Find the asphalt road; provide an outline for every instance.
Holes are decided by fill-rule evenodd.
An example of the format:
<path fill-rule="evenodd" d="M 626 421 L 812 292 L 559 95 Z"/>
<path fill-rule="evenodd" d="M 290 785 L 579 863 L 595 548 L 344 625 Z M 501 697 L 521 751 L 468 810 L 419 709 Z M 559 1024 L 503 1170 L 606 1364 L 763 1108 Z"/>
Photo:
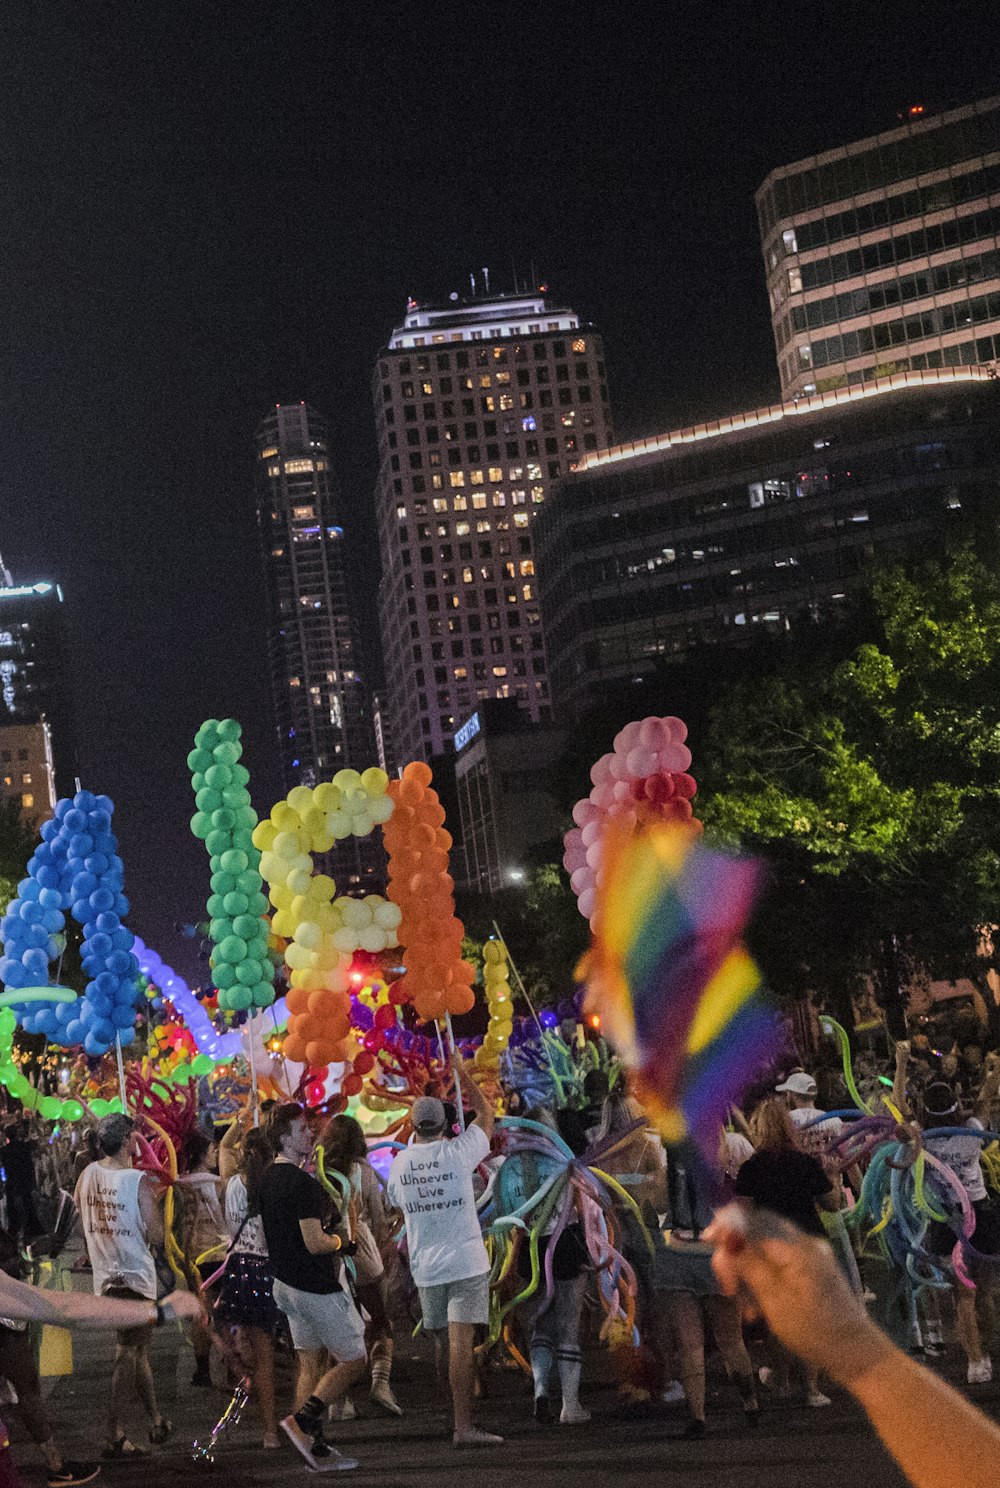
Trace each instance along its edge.
<path fill-rule="evenodd" d="M 588 1354 L 582 1398 L 594 1416 L 589 1426 L 539 1428 L 532 1419 L 530 1381 L 507 1369 L 491 1371 L 488 1399 L 480 1405 L 480 1424 L 505 1436 L 503 1447 L 463 1453 L 452 1448 L 445 1414 L 436 1392 L 426 1344 L 406 1340 L 399 1350 L 393 1385 L 407 1413 L 397 1421 L 377 1412 L 359 1392 L 357 1421 L 328 1428 L 328 1434 L 361 1463 L 358 1470 L 337 1480 L 382 1487 L 438 1488 L 443 1476 L 487 1484 L 530 1483 L 531 1488 L 578 1488 L 612 1482 L 619 1488 L 657 1481 L 720 1488 L 895 1488 L 903 1482 L 854 1404 L 842 1396 L 824 1410 L 765 1401 L 757 1431 L 747 1429 L 737 1402 L 714 1366 L 711 1370 L 707 1436 L 695 1442 L 678 1439 L 684 1423 L 682 1408 L 625 1408 L 608 1377 L 606 1353 Z M 233 1484 L 285 1485 L 313 1476 L 290 1447 L 264 1454 L 253 1410 L 219 1445 L 214 1466 L 195 1465 L 190 1452 L 194 1437 L 206 1437 L 228 1398 L 222 1391 L 195 1390 L 189 1383 L 192 1353 L 176 1332 L 165 1331 L 155 1337 L 154 1364 L 162 1408 L 176 1423 L 172 1440 L 139 1463 L 106 1465 L 102 1480 L 110 1484 L 177 1485 L 212 1479 Z M 103 1435 L 112 1343 L 101 1334 L 75 1336 L 73 1375 L 46 1383 L 57 1434 L 67 1456 L 95 1455 Z M 16 1458 L 28 1483 L 45 1481 L 34 1450 L 19 1431 L 16 1409 L 4 1409 L 14 1437 Z M 1000 1389 L 989 1386 L 975 1394 L 992 1414 L 1000 1413 Z M 291 1360 L 282 1358 L 279 1373 L 281 1399 L 287 1403 L 291 1387 Z M 139 1412 L 134 1417 L 134 1440 L 146 1441 Z M 958 1358 L 950 1354 L 945 1365 L 957 1375 Z"/>

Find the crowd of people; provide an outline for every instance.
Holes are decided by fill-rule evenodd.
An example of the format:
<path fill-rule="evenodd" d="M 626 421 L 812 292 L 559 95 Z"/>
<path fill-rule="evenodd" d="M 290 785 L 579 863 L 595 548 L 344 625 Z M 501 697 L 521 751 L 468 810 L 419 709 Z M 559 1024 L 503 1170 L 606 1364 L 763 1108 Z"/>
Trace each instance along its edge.
<path fill-rule="evenodd" d="M 125 1413 L 139 1402 L 153 1446 L 166 1442 L 175 1428 L 159 1408 L 149 1348 L 152 1329 L 167 1317 L 188 1318 L 195 1390 L 250 1379 L 264 1451 L 291 1443 L 312 1472 L 357 1467 L 334 1439 L 364 1389 L 375 1407 L 395 1417 L 411 1407 L 392 1378 L 394 1335 L 418 1320 L 433 1342 L 437 1380 L 449 1399 L 455 1448 L 500 1447 L 503 1440 L 473 1419 L 484 1376 L 501 1351 L 525 1366 L 537 1424 L 586 1427 L 592 1416 L 581 1400 L 584 1366 L 599 1338 L 609 1346 L 621 1408 L 683 1407 L 683 1433 L 694 1439 L 706 1431 L 706 1351 L 711 1338 L 749 1428 L 757 1424 L 762 1396 L 827 1408 L 832 1385 L 854 1392 L 915 1484 L 955 1481 L 915 1471 L 883 1393 L 949 1390 L 938 1376 L 913 1375 L 912 1358 L 937 1359 L 954 1333 L 972 1386 L 990 1381 L 994 1267 L 1000 1248 L 1000 1201 L 992 1190 L 989 1145 L 1000 1091 L 1000 1057 L 949 1066 L 952 1050 L 925 1052 L 898 1044 L 883 1115 L 852 1112 L 828 1073 L 825 1103 L 813 1073 L 794 1068 L 720 1128 L 714 1161 L 692 1147 L 667 1150 L 607 1058 L 573 1082 L 518 1084 L 511 1069 L 500 1100 L 489 1100 L 456 1053 L 453 1085 L 418 1097 L 409 1112 L 409 1137 L 380 1178 L 362 1126 L 346 1113 L 323 1119 L 294 1103 L 251 1105 L 220 1133 L 195 1128 L 178 1157 L 176 1236 L 185 1286 L 164 1285 L 165 1220 L 158 1183 L 141 1165 L 135 1121 L 109 1115 L 61 1152 L 17 1122 L 3 1147 L 9 1260 L 1 1284 L 0 1373 L 14 1387 L 22 1422 L 43 1455 L 51 1485 L 90 1482 L 100 1464 L 65 1462 L 47 1420 L 32 1354 L 5 1295 L 11 1285 L 72 1324 L 113 1327 L 116 1336 L 103 1459 L 130 1461 L 147 1449 L 126 1434 Z M 24 1245 L 40 1230 L 42 1153 L 71 1182 L 95 1295 L 37 1293 L 17 1282 Z M 857 1216 L 877 1203 L 887 1221 L 900 1190 L 873 1195 L 881 1148 L 918 1155 L 928 1217 L 911 1235 L 907 1266 Z M 616 1197 L 604 1229 L 595 1229 L 582 1204 L 544 1205 L 559 1164 L 600 1174 Z M 634 1303 L 628 1325 L 600 1309 L 600 1277 L 614 1252 Z M 895 1347 L 870 1318 L 894 1290 L 907 1293 Z M 275 1347 L 295 1350 L 294 1398 L 280 1402 Z M 507 1266 L 496 1265 L 496 1237 L 519 1225 L 524 1233 Z M 815 1329 L 787 1314 L 793 1281 L 815 1314 Z M 949 1406 L 988 1433 L 989 1424 L 948 1394 Z M 515 1128 L 534 1135 L 518 1152 L 508 1139 Z M 12 1470 L 9 1452 L 0 1451 L 0 1488 Z"/>

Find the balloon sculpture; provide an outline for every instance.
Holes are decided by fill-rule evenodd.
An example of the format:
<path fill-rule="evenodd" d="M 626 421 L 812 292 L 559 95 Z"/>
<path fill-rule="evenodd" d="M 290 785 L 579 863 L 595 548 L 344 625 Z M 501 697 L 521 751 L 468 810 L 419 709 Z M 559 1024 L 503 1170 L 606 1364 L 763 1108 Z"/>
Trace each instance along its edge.
<path fill-rule="evenodd" d="M 678 717 L 648 718 L 628 724 L 615 738 L 613 752 L 603 755 L 591 769 L 592 789 L 588 797 L 578 802 L 573 811 L 574 828 L 565 835 L 564 862 L 581 914 L 590 921 L 593 917 L 608 824 L 618 820 L 634 827 L 653 821 L 692 821 L 696 782 L 688 772 L 692 756 L 685 743 L 687 727 Z"/>
<path fill-rule="evenodd" d="M 257 820 L 247 788 L 250 773 L 238 762 L 242 752 L 241 727 L 235 719 L 207 720 L 196 733 L 195 748 L 188 757 L 197 809 L 191 824 L 194 835 L 204 841 L 211 858 L 210 936 L 215 946 L 211 962 L 222 1008 L 235 1011 L 267 1007 L 274 1001 L 274 969 L 268 951 L 268 925 L 262 917 L 268 908 L 259 870 L 259 855 L 250 838 Z"/>
<path fill-rule="evenodd" d="M 288 996 L 289 1028 L 283 1049 L 287 1058 L 319 1068 L 346 1060 L 350 1022 L 349 973 L 354 950 L 378 951 L 395 944 L 400 911 L 376 895 L 365 901 L 335 896 L 335 881 L 326 874 L 313 875 L 313 854 L 328 852 L 336 841 L 351 835 L 368 835 L 377 823 L 387 823 L 393 812 L 393 802 L 387 793 L 388 776 L 373 767 L 362 774 L 348 768 L 315 788 L 295 787 L 253 834 L 253 843 L 262 851 L 261 866 L 275 910 L 272 929 L 289 940 L 284 955 L 290 974 L 291 989 Z"/>
<path fill-rule="evenodd" d="M 462 959 L 463 923 L 455 916 L 454 881 L 448 871 L 452 837 L 444 828 L 445 812 L 431 784 L 432 772 L 424 762 L 408 763 L 400 779 L 389 782 L 388 791 L 397 808 L 385 826 L 384 837 L 389 856 L 389 897 L 402 913 L 397 935 L 404 950 L 405 973 L 393 992 L 399 999 L 410 998 L 421 1021 L 469 1012 L 474 1002 L 475 969 Z"/>
<path fill-rule="evenodd" d="M 17 1017 L 27 1033 L 41 1033 L 63 1047 L 82 1043 L 88 1055 L 102 1055 L 119 1040 L 124 1047 L 133 1040 L 135 1011 L 139 995 L 137 962 L 132 952 L 133 935 L 121 922 L 129 907 L 123 892 L 123 867 L 111 827 L 113 804 L 109 798 L 81 790 L 74 798 L 58 801 L 52 818 L 41 826 L 41 842 L 28 864 L 28 876 L 23 879 L 0 924 L 5 953 L 0 961 L 0 979 L 9 990 L 43 989 L 48 982 L 50 964 L 62 955 L 66 911 L 83 927 L 82 965 L 89 978 L 82 999 L 13 1003 Z"/>
<path fill-rule="evenodd" d="M 478 1068 L 496 1068 L 510 1040 L 513 1024 L 513 1002 L 509 976 L 509 962 L 506 947 L 501 940 L 488 939 L 483 946 L 484 982 L 490 1018 L 484 1039 L 473 1059 Z"/>

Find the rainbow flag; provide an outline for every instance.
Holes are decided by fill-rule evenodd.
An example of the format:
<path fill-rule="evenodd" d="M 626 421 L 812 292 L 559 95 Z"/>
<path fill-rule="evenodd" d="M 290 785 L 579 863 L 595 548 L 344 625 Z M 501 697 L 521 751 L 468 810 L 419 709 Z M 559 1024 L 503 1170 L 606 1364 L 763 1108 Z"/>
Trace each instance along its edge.
<path fill-rule="evenodd" d="M 586 964 L 587 1010 L 600 1015 L 602 1029 L 631 1073 L 633 1085 L 668 1143 L 693 1138 L 703 1149 L 715 1152 L 720 1124 L 761 1067 L 781 1046 L 778 1017 L 762 996 L 762 977 L 740 940 L 762 882 L 761 863 L 705 849 L 698 830 L 681 824 L 652 825 L 635 836 L 625 833 L 609 838 L 597 901 L 594 943 Z"/>

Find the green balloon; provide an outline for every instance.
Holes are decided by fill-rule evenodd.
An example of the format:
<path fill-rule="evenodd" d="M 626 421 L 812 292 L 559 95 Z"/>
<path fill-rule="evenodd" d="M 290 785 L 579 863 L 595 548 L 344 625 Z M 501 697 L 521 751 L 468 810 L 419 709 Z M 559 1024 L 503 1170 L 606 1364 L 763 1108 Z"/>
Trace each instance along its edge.
<path fill-rule="evenodd" d="M 227 994 L 229 1008 L 235 1010 L 245 1010 L 251 1006 L 251 990 L 241 985 L 236 985 Z"/>
<path fill-rule="evenodd" d="M 196 794 L 201 789 L 205 787 L 205 778 L 203 773 L 199 771 L 192 774 L 192 786 Z"/>
<path fill-rule="evenodd" d="M 247 870 L 250 865 L 248 854 L 238 848 L 232 848 L 222 853 L 220 865 L 224 871 L 236 874 L 240 874 Z"/>
<path fill-rule="evenodd" d="M 0 1033 L 8 1034 L 12 1035 L 16 1027 L 16 1016 L 11 1008 L 5 1008 L 0 1011 Z"/>
<path fill-rule="evenodd" d="M 107 1103 L 107 1110 L 106 1114 L 114 1114 L 123 1112 L 123 1106 L 120 1097 L 115 1097 Z"/>
<path fill-rule="evenodd" d="M 41 1098 L 37 1090 L 25 1079 L 25 1089 L 18 1096 L 24 1106 L 28 1109 L 33 1110 L 38 1108 Z"/>
<path fill-rule="evenodd" d="M 235 887 L 241 892 L 247 895 L 259 894 L 261 890 L 261 878 L 257 867 L 252 868 L 248 867 L 236 877 Z M 267 904 L 265 899 L 264 909 L 266 909 Z"/>
<path fill-rule="evenodd" d="M 212 874 L 210 883 L 213 892 L 222 896 L 239 889 L 239 880 L 234 875 L 219 871 Z"/>
<path fill-rule="evenodd" d="M 213 970 L 214 981 L 215 985 L 220 991 L 224 991 L 234 985 L 238 981 L 235 967 L 225 962 L 220 962 Z"/>
<path fill-rule="evenodd" d="M 253 987 L 261 978 L 263 973 L 260 961 L 249 956 L 236 967 L 236 974 L 238 983 L 244 986 Z"/>
<path fill-rule="evenodd" d="M 255 1007 L 266 1007 L 271 1005 L 274 999 L 274 990 L 271 983 L 263 981 L 251 989 L 252 1002 Z"/>
<path fill-rule="evenodd" d="M 206 908 L 208 914 L 214 920 L 226 917 L 225 900 L 225 896 L 214 893 L 208 897 Z"/>
<path fill-rule="evenodd" d="M 213 827 L 206 837 L 206 845 L 210 854 L 224 855 L 230 845 L 230 835 L 228 831 Z M 222 867 L 227 866 L 223 862 Z"/>
<path fill-rule="evenodd" d="M 188 1079 L 191 1074 L 191 1065 L 185 1061 L 175 1066 L 171 1074 L 171 1079 L 175 1082 L 179 1083 Z"/>
<path fill-rule="evenodd" d="M 247 944 L 241 937 L 231 934 L 224 937 L 217 947 L 218 958 L 235 966 L 247 958 Z"/>
<path fill-rule="evenodd" d="M 37 1106 L 40 1114 L 45 1120 L 56 1120 L 62 1113 L 62 1101 L 52 1096 L 43 1096 Z"/>
<path fill-rule="evenodd" d="M 191 819 L 190 827 L 194 837 L 200 840 L 205 840 L 211 828 L 210 818 L 204 812 L 197 812 Z"/>
<path fill-rule="evenodd" d="M 248 785 L 250 778 L 249 770 L 242 764 L 238 764 L 233 767 L 233 778 L 239 785 L 245 787 Z"/>
<path fill-rule="evenodd" d="M 211 1073 L 214 1068 L 214 1062 L 210 1056 L 206 1054 L 199 1054 L 191 1063 L 192 1072 L 198 1077 L 202 1077 Z"/>
<path fill-rule="evenodd" d="M 204 785 L 195 795 L 195 804 L 199 810 L 211 816 L 223 804 L 221 794 Z"/>
<path fill-rule="evenodd" d="M 233 922 L 233 933 L 248 942 L 255 938 L 261 922 L 258 917 L 243 914 L 236 917 Z"/>
<path fill-rule="evenodd" d="M 237 891 L 224 895 L 222 912 L 233 918 L 247 914 L 250 902 L 247 895 Z"/>
<path fill-rule="evenodd" d="M 214 762 L 220 765 L 231 767 L 236 765 L 242 753 L 242 746 L 234 740 L 223 739 L 215 747 L 213 751 Z"/>
<path fill-rule="evenodd" d="M 70 1099 L 62 1102 L 62 1118 L 68 1121 L 76 1121 L 80 1119 L 84 1116 L 84 1109 L 80 1102 L 74 1099 Z"/>
<path fill-rule="evenodd" d="M 237 719 L 227 718 L 218 722 L 216 726 L 216 732 L 220 740 L 227 741 L 239 741 L 242 733 L 241 726 Z"/>
<path fill-rule="evenodd" d="M 214 790 L 221 790 L 232 783 L 232 771 L 230 766 L 214 762 L 205 772 L 205 783 Z"/>

